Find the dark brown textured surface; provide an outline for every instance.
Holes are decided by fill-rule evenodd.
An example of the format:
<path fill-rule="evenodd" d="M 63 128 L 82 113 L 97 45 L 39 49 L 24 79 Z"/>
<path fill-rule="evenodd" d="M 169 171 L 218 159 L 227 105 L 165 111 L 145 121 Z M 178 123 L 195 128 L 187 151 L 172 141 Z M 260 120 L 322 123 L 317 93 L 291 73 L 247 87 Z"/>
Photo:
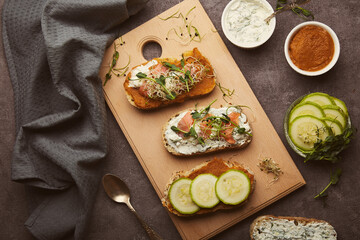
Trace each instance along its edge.
<path fill-rule="evenodd" d="M 201 2 L 250 85 L 286 146 L 306 181 L 307 185 L 254 215 L 218 235 L 213 239 L 249 239 L 249 228 L 251 223 L 257 216 L 265 214 L 309 217 L 326 220 L 338 231 L 339 239 L 360 239 L 358 228 L 360 221 L 360 189 L 357 184 L 360 173 L 359 156 L 359 135 L 344 153 L 342 161 L 337 165 L 321 162 L 304 164 L 301 158 L 292 151 L 286 142 L 282 127 L 284 114 L 287 108 L 296 98 L 309 92 L 322 91 L 341 99 L 347 104 L 353 124 L 359 129 L 360 108 L 358 68 L 360 64 L 360 49 L 358 45 L 360 19 L 357 11 L 360 7 L 360 2 L 353 0 L 345 1 L 335 0 L 318 1 L 314 0 L 304 7 L 314 12 L 316 20 L 327 24 L 337 33 L 341 47 L 340 57 L 334 68 L 324 75 L 317 77 L 307 77 L 298 74 L 289 67 L 282 51 L 285 39 L 290 30 L 304 20 L 289 12 L 278 15 L 275 33 L 266 44 L 255 50 L 243 50 L 231 44 L 224 36 L 221 30 L 221 13 L 228 1 L 213 0 L 215 1 L 203 0 Z M 23 186 L 10 181 L 10 168 L 11 154 L 15 138 L 14 107 L 12 89 L 2 49 L 0 55 L 0 67 L 1 71 L 0 84 L 0 133 L 0 190 L 0 220 L 2 224 L 0 239 L 32 239 L 23 225 L 27 217 L 26 195 Z M 141 216 L 166 239 L 180 239 L 179 235 L 126 140 L 110 111 L 108 111 L 109 154 L 106 160 L 104 172 L 110 172 L 120 176 L 129 184 L 132 195 L 132 204 Z M 103 190 L 99 189 L 97 198 L 89 228 L 87 239 L 147 239 L 146 234 L 133 214 L 123 205 L 119 205 L 109 201 Z M 179 2 L 174 0 L 160 2 L 151 0 L 145 9 L 124 23 L 119 29 L 120 35 L 136 27 Z M 335 166 L 343 168 L 343 175 L 338 184 L 329 189 L 329 196 L 325 202 L 312 198 L 328 184 L 330 172 Z M 276 0 L 269 0 L 274 7 Z M 1 6 L 4 0 L 0 0 Z"/>

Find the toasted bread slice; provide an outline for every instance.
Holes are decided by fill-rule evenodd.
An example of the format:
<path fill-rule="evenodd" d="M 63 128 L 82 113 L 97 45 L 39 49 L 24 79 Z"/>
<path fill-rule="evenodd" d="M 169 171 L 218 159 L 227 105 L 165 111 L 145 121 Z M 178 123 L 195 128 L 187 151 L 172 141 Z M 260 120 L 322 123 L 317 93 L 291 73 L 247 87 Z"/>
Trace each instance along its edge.
<path fill-rule="evenodd" d="M 174 115 L 165 123 L 163 127 L 162 132 L 163 143 L 168 152 L 174 155 L 179 156 L 190 156 L 201 155 L 221 151 L 233 149 L 240 149 L 244 148 L 251 142 L 252 138 L 251 130 L 250 125 L 245 114 L 239 108 L 239 112 L 242 120 L 239 120 L 239 127 L 244 127 L 248 130 L 246 132 L 236 136 L 241 137 L 236 142 L 230 143 L 226 142 L 223 138 L 212 140 L 204 140 L 204 144 L 199 143 L 194 145 L 194 139 L 190 138 L 184 138 L 182 140 L 174 134 L 171 128 L 173 126 L 177 127 L 177 125 L 181 120 L 181 119 L 187 112 L 191 112 L 195 109 L 188 109 Z M 177 145 L 179 142 L 186 143 L 189 149 L 193 146 L 194 148 L 190 150 L 186 149 L 180 145 Z M 201 131 L 197 130 L 197 133 L 200 137 Z M 220 110 L 214 108 L 214 112 Z M 213 109 L 210 107 L 210 114 Z M 223 107 L 224 111 L 226 111 L 226 107 Z M 236 108 L 231 108 L 231 112 Z M 199 129 L 196 126 L 195 129 Z"/>
<path fill-rule="evenodd" d="M 180 171 L 174 172 L 166 187 L 164 192 L 164 196 L 161 201 L 164 207 L 168 209 L 168 211 L 176 215 L 181 216 L 190 216 L 209 213 L 214 212 L 220 210 L 232 209 L 239 206 L 244 204 L 247 200 L 237 205 L 227 205 L 221 202 L 212 208 L 202 208 L 194 214 L 183 214 L 177 211 L 172 205 L 168 196 L 171 185 L 175 181 L 180 178 L 188 178 L 192 180 L 196 178 L 199 175 L 205 173 L 210 173 L 218 177 L 223 173 L 231 169 L 239 170 L 245 173 L 249 177 L 251 186 L 251 191 L 249 197 L 254 190 L 255 186 L 255 182 L 254 173 L 248 168 L 234 161 L 226 161 L 219 159 L 215 157 L 213 160 L 205 162 L 187 171 Z"/>
<path fill-rule="evenodd" d="M 318 220 L 313 218 L 295 217 L 274 216 L 270 215 L 267 215 L 258 217 L 254 220 L 250 227 L 250 236 L 252 240 L 261 240 L 266 239 L 266 240 L 289 239 L 298 239 L 302 240 L 313 239 L 322 239 L 333 240 L 337 239 L 337 234 L 334 228 L 327 222 L 322 220 Z"/>
<path fill-rule="evenodd" d="M 165 106 L 170 104 L 183 102 L 188 99 L 208 94 L 215 88 L 216 84 L 216 79 L 215 75 L 214 70 L 207 58 L 202 55 L 196 47 L 191 51 L 189 51 L 182 54 L 184 60 L 184 64 L 193 64 L 197 65 L 206 70 L 205 73 L 200 75 L 198 80 L 189 91 L 185 91 L 177 95 L 173 100 L 157 98 L 151 98 L 145 94 L 145 95 L 141 92 L 140 87 L 131 87 L 130 82 L 133 77 L 132 75 L 132 71 L 128 74 L 124 83 L 125 92 L 128 100 L 134 106 L 140 109 L 147 110 L 153 109 Z M 182 69 L 181 61 L 173 58 L 154 58 L 159 63 L 167 62 L 176 66 Z M 151 61 L 145 63 L 137 66 L 132 69 L 133 70 L 142 65 L 144 66 Z"/>

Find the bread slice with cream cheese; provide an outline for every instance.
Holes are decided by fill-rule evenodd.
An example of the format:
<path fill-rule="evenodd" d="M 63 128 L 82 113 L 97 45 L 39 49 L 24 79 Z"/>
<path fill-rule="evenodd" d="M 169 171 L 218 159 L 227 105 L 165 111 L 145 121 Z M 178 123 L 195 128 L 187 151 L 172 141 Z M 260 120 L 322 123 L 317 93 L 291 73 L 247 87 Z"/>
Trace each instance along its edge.
<path fill-rule="evenodd" d="M 287 239 L 290 240 L 294 239 L 305 240 L 337 240 L 337 233 L 332 225 L 325 221 L 312 218 L 298 217 L 290 217 L 266 215 L 258 217 L 254 220 L 250 227 L 250 236 L 252 240 L 283 240 Z"/>
<path fill-rule="evenodd" d="M 252 141 L 252 130 L 246 115 L 243 113 L 241 108 L 236 106 L 228 106 L 230 107 L 214 108 L 210 108 L 207 114 L 200 119 L 193 119 L 196 112 L 198 113 L 202 111 L 201 107 L 199 110 L 192 109 L 188 109 L 172 116 L 163 126 L 162 133 L 163 143 L 168 152 L 174 155 L 181 156 L 192 156 L 232 149 L 239 149 L 244 148 Z M 178 132 L 174 131 L 174 127 L 180 129 Z M 227 117 L 229 121 L 225 123 Z M 237 130 L 242 129 L 242 133 Z M 184 132 L 189 132 L 189 134 L 184 134 Z M 190 131 L 194 131 L 192 135 Z M 193 130 L 190 129 L 192 126 Z"/>

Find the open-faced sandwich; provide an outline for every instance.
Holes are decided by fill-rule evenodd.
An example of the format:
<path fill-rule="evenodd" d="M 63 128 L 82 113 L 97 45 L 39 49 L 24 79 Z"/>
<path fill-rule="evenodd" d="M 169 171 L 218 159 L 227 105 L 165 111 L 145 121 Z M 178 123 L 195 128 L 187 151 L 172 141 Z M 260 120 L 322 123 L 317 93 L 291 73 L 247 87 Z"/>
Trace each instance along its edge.
<path fill-rule="evenodd" d="M 250 169 L 234 161 L 226 161 L 216 158 L 212 160 L 204 163 L 188 171 L 178 171 L 174 173 L 166 187 L 162 201 L 163 206 L 167 208 L 170 212 L 179 216 L 189 216 L 214 212 L 218 210 L 231 209 L 244 204 L 254 189 L 255 183 L 254 175 Z"/>
<path fill-rule="evenodd" d="M 328 222 L 311 218 L 297 217 L 278 217 L 270 215 L 266 215 L 258 217 L 254 220 L 250 227 L 250 236 L 252 240 L 283 240 L 287 239 L 291 240 L 295 239 L 304 240 L 321 240 L 325 239 L 330 240 L 337 240 L 337 234 L 333 226 L 331 226 Z"/>
<path fill-rule="evenodd" d="M 183 101 L 187 99 L 207 94 L 211 92 L 216 85 L 216 81 L 214 71 L 209 61 L 201 54 L 197 48 L 192 49 L 194 50 L 183 53 L 181 60 L 170 58 L 156 58 L 133 68 L 127 76 L 124 84 L 125 92 L 130 103 L 134 106 L 140 109 L 148 110 Z"/>
<path fill-rule="evenodd" d="M 252 137 L 252 131 L 246 116 L 242 111 L 241 107 L 233 105 L 227 107 L 217 108 L 211 108 L 212 103 L 203 109 L 189 109 L 176 114 L 170 118 L 164 126 L 162 135 L 165 148 L 172 154 L 180 156 L 189 156 L 203 154 L 222 150 L 233 149 L 238 149 L 246 147 L 251 141 Z"/>

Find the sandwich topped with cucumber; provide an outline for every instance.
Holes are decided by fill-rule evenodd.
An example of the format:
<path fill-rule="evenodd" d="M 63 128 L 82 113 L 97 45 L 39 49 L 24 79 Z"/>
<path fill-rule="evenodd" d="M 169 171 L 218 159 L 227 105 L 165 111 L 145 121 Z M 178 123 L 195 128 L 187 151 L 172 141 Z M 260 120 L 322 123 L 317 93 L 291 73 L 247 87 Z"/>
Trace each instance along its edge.
<path fill-rule="evenodd" d="M 213 212 L 224 209 L 230 209 L 245 203 L 248 198 L 254 190 L 255 181 L 253 172 L 246 167 L 234 161 L 225 161 L 221 159 L 215 158 L 213 160 L 203 163 L 188 171 L 178 171 L 174 173 L 166 187 L 162 201 L 163 206 L 167 208 L 170 212 L 179 216 L 189 216 Z"/>
<path fill-rule="evenodd" d="M 333 162 L 337 161 L 338 159 L 336 155 L 345 148 L 350 141 L 353 134 L 347 108 L 344 102 L 325 93 L 316 92 L 307 95 L 296 105 L 293 108 L 290 112 L 288 118 L 288 127 L 287 131 L 292 143 L 302 152 L 307 156 L 307 160 L 329 160 Z"/>

